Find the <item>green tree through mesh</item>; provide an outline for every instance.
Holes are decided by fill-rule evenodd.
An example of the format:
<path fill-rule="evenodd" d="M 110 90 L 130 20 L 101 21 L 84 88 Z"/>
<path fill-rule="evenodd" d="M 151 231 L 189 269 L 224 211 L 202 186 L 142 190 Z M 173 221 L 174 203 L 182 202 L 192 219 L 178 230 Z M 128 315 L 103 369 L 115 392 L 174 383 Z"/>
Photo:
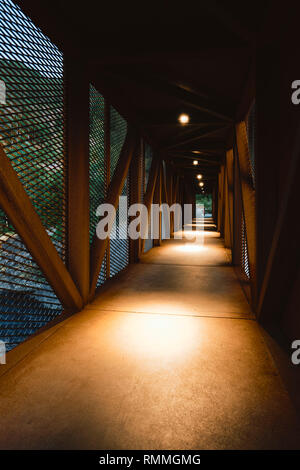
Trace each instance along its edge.
<path fill-rule="evenodd" d="M 65 236 L 64 143 L 63 134 L 64 126 L 63 103 L 63 55 L 51 42 L 11 0 L 0 0 L 0 80 L 6 91 L 1 97 L 0 110 L 0 142 L 3 147 L 55 246 L 63 259 L 65 255 Z M 62 312 L 62 306 L 4 212 L 0 209 L 0 339 L 6 342 L 7 350 L 11 349 Z"/>
<path fill-rule="evenodd" d="M 5 83 L 6 91 L 6 104 L 0 104 L 0 141 L 43 223 L 60 254 L 64 259 L 65 245 L 65 223 L 64 219 L 65 205 L 64 176 L 64 143 L 63 132 L 64 128 L 63 97 L 64 92 L 63 79 L 63 55 L 20 9 L 9 0 L 1 0 L 0 6 L 0 80 Z"/>

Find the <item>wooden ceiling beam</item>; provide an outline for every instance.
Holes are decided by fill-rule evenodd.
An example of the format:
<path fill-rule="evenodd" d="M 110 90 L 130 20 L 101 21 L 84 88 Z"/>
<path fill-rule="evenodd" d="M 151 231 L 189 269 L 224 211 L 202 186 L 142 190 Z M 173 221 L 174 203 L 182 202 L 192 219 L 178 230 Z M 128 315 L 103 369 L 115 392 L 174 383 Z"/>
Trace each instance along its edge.
<path fill-rule="evenodd" d="M 145 88 L 145 87 L 174 99 L 183 105 L 188 108 L 195 109 L 204 113 L 209 114 L 223 121 L 230 123 L 234 122 L 234 116 L 230 116 L 224 112 L 218 109 L 215 103 L 209 102 L 205 99 L 201 99 L 197 96 L 166 81 L 155 78 L 125 74 L 124 72 L 118 73 L 110 71 L 103 69 L 100 74 L 104 74 L 108 77 L 122 82 L 124 87 L 124 80 L 139 88 Z"/>
<path fill-rule="evenodd" d="M 121 54 L 118 52 L 108 51 L 110 52 L 102 52 L 100 57 L 96 59 L 93 57 L 90 58 L 90 62 L 91 66 L 127 65 L 134 64 L 140 65 L 159 64 L 165 64 L 166 61 L 174 63 L 189 63 L 192 61 L 199 61 L 199 59 L 208 59 L 213 56 L 220 57 L 227 55 L 237 54 L 240 48 L 242 52 L 245 48 L 238 44 L 237 46 L 227 47 L 204 47 L 201 49 L 194 51 L 189 50 L 173 51 L 147 51 L 137 52 L 130 54 Z M 98 49 L 96 53 L 100 53 Z"/>
<path fill-rule="evenodd" d="M 198 126 L 189 126 L 191 125 L 184 126 L 180 126 L 185 128 L 175 134 L 174 135 L 175 139 L 170 141 L 170 137 L 165 141 L 160 143 L 162 146 L 162 150 L 167 149 L 179 146 L 182 144 L 182 138 L 188 136 L 192 136 L 193 139 L 197 136 L 195 134 L 196 132 L 198 137 L 202 135 L 200 132 L 203 128 L 202 132 L 206 128 L 204 135 L 221 131 L 224 126 L 224 123 L 221 123 L 221 128 L 216 129 L 216 126 L 220 126 L 220 124 L 215 125 L 211 124 L 202 125 Z M 183 142 L 189 141 L 191 139 L 185 139 Z"/>
<path fill-rule="evenodd" d="M 215 135 L 221 132 L 221 131 L 229 129 L 231 126 L 227 125 L 221 128 L 213 130 L 214 131 L 206 132 L 207 133 L 197 135 L 185 140 L 172 145 L 166 148 L 167 149 L 176 148 L 176 147 L 184 145 L 188 143 L 195 142 L 204 138 L 210 137 Z"/>
<path fill-rule="evenodd" d="M 210 162 L 212 158 L 212 155 L 210 154 L 206 154 L 204 153 L 200 155 L 198 155 L 182 154 L 170 153 L 166 155 L 167 160 L 168 159 L 173 159 L 173 158 L 177 160 L 196 160 L 200 161 L 206 159 L 208 159 Z M 213 157 L 216 157 L 218 155 L 213 155 Z"/>
<path fill-rule="evenodd" d="M 211 154 L 218 153 L 223 153 L 226 151 L 226 147 L 224 145 L 220 146 L 220 142 L 205 142 L 203 147 L 200 146 L 202 145 L 197 145 L 199 151 L 203 153 Z M 174 152 L 175 155 L 181 155 L 179 154 L 189 155 L 190 153 L 191 157 L 193 154 L 195 159 L 197 156 L 202 154 L 198 154 L 194 153 L 195 151 L 196 150 L 186 149 L 179 150 L 181 149 L 177 149 Z"/>
<path fill-rule="evenodd" d="M 168 128 L 166 127 L 173 128 L 178 128 L 178 129 L 183 127 L 183 125 L 175 120 L 174 117 L 174 113 L 171 119 L 170 117 L 170 121 L 160 122 L 155 122 L 145 121 L 139 120 L 139 126 L 142 128 Z M 198 122 L 190 122 L 188 125 L 189 128 L 193 128 L 193 129 L 205 127 L 210 126 L 223 126 L 225 122 L 217 121 L 200 121 Z"/>

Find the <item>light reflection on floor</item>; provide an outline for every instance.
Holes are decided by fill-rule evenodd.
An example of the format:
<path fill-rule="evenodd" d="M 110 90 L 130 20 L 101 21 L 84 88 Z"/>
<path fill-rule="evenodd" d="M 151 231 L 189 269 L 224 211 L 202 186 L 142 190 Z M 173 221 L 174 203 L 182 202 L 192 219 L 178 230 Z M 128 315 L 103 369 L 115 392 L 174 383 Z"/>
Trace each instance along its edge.
<path fill-rule="evenodd" d="M 120 351 L 124 350 L 127 354 L 128 351 L 136 357 L 150 357 L 154 359 L 160 358 L 163 360 L 178 360 L 182 361 L 188 356 L 195 346 L 196 341 L 198 345 L 201 340 L 198 332 L 196 334 L 193 322 L 185 317 L 147 314 L 139 315 L 124 316 L 123 320 L 119 320 L 119 326 L 115 333 L 116 337 L 112 338 Z"/>

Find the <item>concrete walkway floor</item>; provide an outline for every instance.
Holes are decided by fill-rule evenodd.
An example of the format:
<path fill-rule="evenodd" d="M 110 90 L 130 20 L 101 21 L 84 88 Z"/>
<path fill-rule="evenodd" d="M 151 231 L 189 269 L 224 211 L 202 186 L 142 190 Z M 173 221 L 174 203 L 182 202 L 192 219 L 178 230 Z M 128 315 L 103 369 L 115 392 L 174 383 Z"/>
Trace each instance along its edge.
<path fill-rule="evenodd" d="M 103 288 L 96 300 L 81 312 L 26 342 L 10 353 L 7 366 L 0 366 L 0 449 L 281 449 L 300 448 L 300 429 L 293 406 L 232 268 L 218 233 L 208 230 L 202 243 L 196 244 L 186 240 L 171 240 L 145 254 L 140 264 L 132 266 Z"/>

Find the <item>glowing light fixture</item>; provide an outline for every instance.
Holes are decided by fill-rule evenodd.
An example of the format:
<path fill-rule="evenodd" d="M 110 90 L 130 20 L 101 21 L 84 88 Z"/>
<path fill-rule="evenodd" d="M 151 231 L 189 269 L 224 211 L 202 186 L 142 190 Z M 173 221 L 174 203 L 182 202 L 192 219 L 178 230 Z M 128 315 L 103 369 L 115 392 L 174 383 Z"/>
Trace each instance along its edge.
<path fill-rule="evenodd" d="M 193 151 L 192 152 L 192 153 L 196 154 L 200 154 L 203 152 L 195 150 Z"/>
<path fill-rule="evenodd" d="M 201 180 L 202 178 L 202 174 L 198 174 L 197 177 L 198 180 Z"/>
<path fill-rule="evenodd" d="M 196 160 L 194 160 L 193 163 L 193 165 L 198 165 L 198 161 Z"/>
<path fill-rule="evenodd" d="M 188 115 L 186 114 L 180 114 L 179 118 L 178 119 L 180 123 L 184 125 L 188 123 L 190 119 Z"/>
<path fill-rule="evenodd" d="M 204 182 L 200 182 L 199 185 L 201 187 L 205 186 L 204 185 Z"/>

